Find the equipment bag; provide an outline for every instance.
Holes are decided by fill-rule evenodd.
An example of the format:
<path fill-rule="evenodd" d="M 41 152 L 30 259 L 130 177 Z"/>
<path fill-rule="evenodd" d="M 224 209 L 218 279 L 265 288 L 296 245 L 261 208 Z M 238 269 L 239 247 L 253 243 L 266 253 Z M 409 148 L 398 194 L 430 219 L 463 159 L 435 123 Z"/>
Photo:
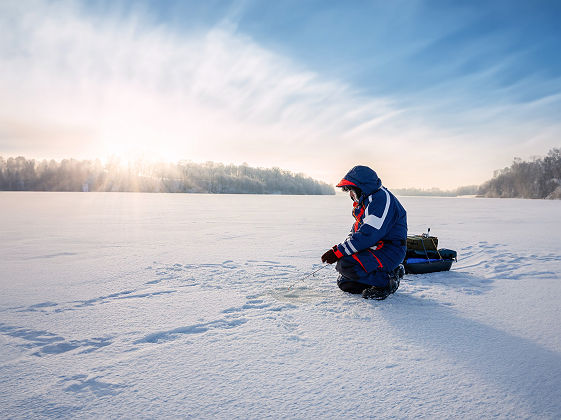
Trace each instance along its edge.
<path fill-rule="evenodd" d="M 425 234 L 422 235 L 408 235 L 406 242 L 407 250 L 426 251 L 436 251 L 438 247 L 438 239 L 439 238 Z"/>

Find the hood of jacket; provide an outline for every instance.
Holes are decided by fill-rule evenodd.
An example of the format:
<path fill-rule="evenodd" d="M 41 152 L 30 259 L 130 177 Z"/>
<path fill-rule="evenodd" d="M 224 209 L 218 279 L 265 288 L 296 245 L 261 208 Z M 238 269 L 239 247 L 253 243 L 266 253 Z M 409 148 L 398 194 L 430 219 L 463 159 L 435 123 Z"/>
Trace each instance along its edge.
<path fill-rule="evenodd" d="M 352 168 L 337 185 L 338 187 L 348 185 L 357 187 L 362 191 L 363 197 L 367 197 L 376 191 L 381 187 L 382 183 L 375 171 L 368 167 L 359 165 Z"/>

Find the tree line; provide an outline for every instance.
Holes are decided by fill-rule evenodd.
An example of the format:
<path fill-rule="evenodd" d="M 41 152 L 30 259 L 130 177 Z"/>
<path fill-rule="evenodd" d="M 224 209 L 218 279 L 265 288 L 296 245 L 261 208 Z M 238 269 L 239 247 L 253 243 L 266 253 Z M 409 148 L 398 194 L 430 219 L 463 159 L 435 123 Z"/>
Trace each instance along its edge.
<path fill-rule="evenodd" d="M 449 190 L 442 190 L 438 188 L 420 189 L 422 188 L 391 188 L 392 192 L 398 195 L 403 196 L 425 196 L 448 197 L 453 197 L 469 195 L 474 195 L 478 194 L 480 186 L 476 185 L 470 185 L 468 186 L 464 186 Z"/>
<path fill-rule="evenodd" d="M 529 198 L 538 199 L 542 198 L 557 199 L 561 199 L 561 148 L 553 148 L 548 152 L 547 156 L 540 158 L 534 158 L 530 161 L 523 161 L 519 158 L 515 158 L 511 166 L 495 171 L 493 178 L 480 186 L 478 194 L 485 197 L 512 198 Z"/>
<path fill-rule="evenodd" d="M 114 157 L 104 164 L 99 160 L 64 159 L 60 161 L 27 159 L 23 156 L 6 158 L 0 157 L 0 190 L 7 191 L 96 191 L 195 193 L 270 194 L 297 194 L 312 195 L 335 194 L 334 187 L 301 174 L 296 174 L 275 167 L 270 169 L 254 168 L 247 165 L 225 165 L 220 163 L 208 162 L 202 164 L 185 161 L 174 163 L 149 163 L 140 159 L 124 165 Z M 515 158 L 511 166 L 495 171 L 492 179 L 479 186 L 472 185 L 451 190 L 406 188 L 392 190 L 398 195 L 442 196 L 476 195 L 484 197 L 515 198 L 540 198 L 561 199 L 561 148 L 552 148 L 544 158 L 533 158 L 530 162 Z"/>
<path fill-rule="evenodd" d="M 479 197 L 502 198 L 561 199 L 561 148 L 552 148 L 544 158 L 536 157 L 529 161 L 523 161 L 519 158 L 514 158 L 512 165 L 495 171 L 492 178 L 480 185 L 465 186 L 450 190 L 441 190 L 437 188 L 423 189 L 414 188 L 392 189 L 393 192 L 399 195 L 454 197 L 464 195 L 475 195 Z"/>
<path fill-rule="evenodd" d="M 334 188 L 327 184 L 313 179 L 302 174 L 295 174 L 276 167 L 269 169 L 249 167 L 248 165 L 225 165 L 220 163 L 208 162 L 202 164 L 184 161 L 176 163 L 149 163 L 141 159 L 123 165 L 118 158 L 113 158 L 104 164 L 99 160 L 87 160 L 65 159 L 60 161 L 27 159 L 23 156 L 6 158 L 0 157 L 0 190 L 9 191 L 81 191 L 104 192 L 155 192 L 188 193 L 275 194 L 314 195 L 335 194 Z"/>

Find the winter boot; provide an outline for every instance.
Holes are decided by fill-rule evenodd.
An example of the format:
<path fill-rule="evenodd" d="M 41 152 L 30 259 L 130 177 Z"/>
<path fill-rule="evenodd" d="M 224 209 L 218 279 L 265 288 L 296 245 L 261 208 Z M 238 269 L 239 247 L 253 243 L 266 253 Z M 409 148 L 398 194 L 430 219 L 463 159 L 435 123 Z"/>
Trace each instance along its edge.
<path fill-rule="evenodd" d="M 400 283 L 400 279 L 403 278 L 405 271 L 403 265 L 400 264 L 398 267 L 388 274 L 389 279 L 388 286 L 383 288 L 374 286 L 369 287 L 362 292 L 362 297 L 366 299 L 382 300 L 391 294 L 395 293 L 395 292 L 399 287 Z"/>
<path fill-rule="evenodd" d="M 391 294 L 390 292 L 390 288 L 388 287 L 382 288 L 374 286 L 372 286 L 362 291 L 362 297 L 365 299 L 383 300 L 384 299 Z"/>
<path fill-rule="evenodd" d="M 390 294 L 395 292 L 399 287 L 400 283 L 400 281 L 403 277 L 405 273 L 404 265 L 400 264 L 389 274 L 390 279 L 389 286 L 389 287 L 391 291 Z"/>

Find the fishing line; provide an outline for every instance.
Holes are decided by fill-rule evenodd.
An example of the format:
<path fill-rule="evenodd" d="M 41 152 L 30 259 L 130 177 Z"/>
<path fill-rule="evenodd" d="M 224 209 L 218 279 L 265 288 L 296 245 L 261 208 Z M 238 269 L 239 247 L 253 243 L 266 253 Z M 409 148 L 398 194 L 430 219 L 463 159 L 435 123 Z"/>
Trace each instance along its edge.
<path fill-rule="evenodd" d="M 288 287 L 288 290 L 291 290 L 292 288 L 297 282 L 306 280 L 308 278 L 311 276 L 313 276 L 318 272 L 323 269 L 329 266 L 329 264 L 324 264 L 319 268 L 309 273 L 300 279 L 296 281 Z"/>

